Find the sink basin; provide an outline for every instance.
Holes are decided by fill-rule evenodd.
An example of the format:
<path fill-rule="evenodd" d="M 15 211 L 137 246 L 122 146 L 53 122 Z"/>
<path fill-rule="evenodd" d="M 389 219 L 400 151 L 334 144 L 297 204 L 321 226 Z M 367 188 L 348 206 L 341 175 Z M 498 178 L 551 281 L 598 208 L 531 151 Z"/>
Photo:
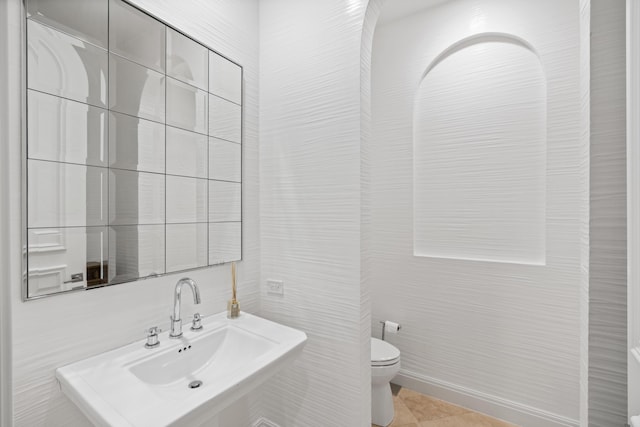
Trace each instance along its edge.
<path fill-rule="evenodd" d="M 130 372 L 143 382 L 152 385 L 169 385 L 177 382 L 184 383 L 185 379 L 195 380 L 199 378 L 206 378 L 217 381 L 230 373 L 231 368 L 235 366 L 241 369 L 249 363 L 277 347 L 277 342 L 248 331 L 232 324 L 226 327 L 220 327 L 200 337 L 196 336 L 187 346 L 181 345 L 153 356 L 134 361 L 129 367 Z M 181 392 L 183 387 L 178 387 Z"/>
<path fill-rule="evenodd" d="M 144 348 L 144 340 L 57 369 L 56 374 L 63 391 L 96 426 L 182 426 L 190 424 L 201 425 L 227 406 L 265 381 L 298 355 L 306 342 L 306 335 L 302 332 L 244 312 L 237 319 L 228 319 L 224 312 L 203 319 L 203 331 L 190 331 L 188 325 L 183 327 L 184 335 L 179 339 L 168 339 L 168 332 L 160 334 L 160 345 L 152 350 Z"/>

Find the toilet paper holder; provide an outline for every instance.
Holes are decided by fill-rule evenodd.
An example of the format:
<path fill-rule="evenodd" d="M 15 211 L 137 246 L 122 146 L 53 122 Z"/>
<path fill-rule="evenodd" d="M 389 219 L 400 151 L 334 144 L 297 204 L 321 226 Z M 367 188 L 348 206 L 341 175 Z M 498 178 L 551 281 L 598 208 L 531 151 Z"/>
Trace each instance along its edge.
<path fill-rule="evenodd" d="M 379 321 L 380 325 L 381 323 L 382 331 L 382 336 L 381 338 L 384 342 L 385 338 L 385 334 L 387 323 L 389 321 Z M 401 325 L 399 324 L 393 324 L 398 326 L 397 327 L 396 331 L 398 331 L 401 329 Z"/>

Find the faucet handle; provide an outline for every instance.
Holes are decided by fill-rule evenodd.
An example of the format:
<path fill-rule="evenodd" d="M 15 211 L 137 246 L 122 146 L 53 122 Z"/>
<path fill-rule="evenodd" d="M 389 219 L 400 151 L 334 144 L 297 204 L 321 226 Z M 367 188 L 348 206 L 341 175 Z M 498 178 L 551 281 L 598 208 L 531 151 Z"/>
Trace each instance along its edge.
<path fill-rule="evenodd" d="M 144 331 L 147 333 L 146 339 L 147 337 L 147 341 L 145 344 L 145 348 L 153 348 L 157 347 L 160 343 L 159 339 L 158 338 L 158 334 L 163 331 L 158 326 L 154 326 Z"/>
<path fill-rule="evenodd" d="M 198 331 L 202 329 L 203 327 L 201 323 L 201 315 L 198 313 L 194 313 L 192 323 L 192 325 L 190 329 L 193 331 Z"/>

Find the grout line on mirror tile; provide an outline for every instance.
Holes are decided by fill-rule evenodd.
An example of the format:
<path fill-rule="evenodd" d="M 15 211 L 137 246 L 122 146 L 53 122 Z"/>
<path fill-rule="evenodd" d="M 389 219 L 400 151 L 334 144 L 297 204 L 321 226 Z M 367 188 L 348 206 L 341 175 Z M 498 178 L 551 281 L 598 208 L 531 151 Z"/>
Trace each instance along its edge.
<path fill-rule="evenodd" d="M 108 92 L 107 95 L 107 103 L 103 106 L 92 104 L 63 96 L 38 89 L 27 87 L 27 92 L 30 91 L 59 98 L 68 101 L 89 106 L 103 110 L 108 111 L 106 112 L 112 111 L 108 107 Z M 147 120 L 146 118 L 142 120 Z M 108 64 L 107 69 L 108 71 Z"/>
<path fill-rule="evenodd" d="M 168 124 L 164 124 L 167 128 L 171 128 L 187 132 L 203 136 L 210 137 L 212 136 L 208 135 L 208 130 L 207 133 L 203 133 L 195 131 L 188 129 L 183 128 L 178 126 Z M 208 118 L 207 116 L 207 120 L 208 122 Z"/>
<path fill-rule="evenodd" d="M 165 36 L 164 45 L 164 84 L 165 88 L 164 95 L 164 111 L 165 115 L 164 120 L 164 158 L 165 162 L 164 169 L 164 212 L 164 268 L 166 274 L 168 262 L 167 233 L 167 210 L 168 194 L 167 177 L 166 173 L 167 169 L 167 125 L 166 125 L 168 113 L 167 100 L 168 81 L 167 74 L 166 59 L 168 47 L 167 33 L 166 29 L 167 27 L 165 24 L 164 29 L 164 38 Z M 208 199 L 208 193 L 207 195 L 207 201 Z"/>
<path fill-rule="evenodd" d="M 119 58 L 141 67 L 147 70 L 163 76 L 167 76 L 164 73 L 154 68 L 149 68 L 149 67 L 127 57 L 120 53 L 110 50 L 108 52 L 110 56 L 111 55 L 117 56 Z"/>
<path fill-rule="evenodd" d="M 222 138 L 217 136 L 209 135 L 209 138 L 217 139 L 223 141 L 230 143 L 236 144 L 238 145 L 242 145 L 242 142 L 233 141 L 228 139 Z"/>
<path fill-rule="evenodd" d="M 79 41 L 90 45 L 103 51 L 108 52 L 108 47 L 106 50 L 104 47 L 100 46 L 95 43 L 81 38 L 77 35 L 72 34 L 60 28 L 55 27 L 48 23 L 37 19 L 33 19 L 38 15 L 30 15 L 32 16 L 27 16 L 26 20 L 31 21 L 46 27 L 54 31 L 75 39 Z M 109 43 L 109 40 L 107 40 L 107 47 Z"/>
<path fill-rule="evenodd" d="M 182 83 L 190 87 L 206 94 L 209 94 L 208 90 L 197 86 L 192 83 L 184 81 L 177 77 L 167 74 L 166 73 L 167 80 L 169 79 L 174 80 L 180 83 Z"/>
<path fill-rule="evenodd" d="M 208 91 L 207 93 L 218 98 L 229 102 L 237 106 L 243 107 L 242 106 L 242 104 L 231 100 L 220 95 Z M 242 73 L 241 74 L 242 76 Z"/>
<path fill-rule="evenodd" d="M 105 166 L 90 164 L 65 161 L 46 159 L 31 157 L 27 156 L 27 160 L 35 161 L 40 162 L 52 163 L 68 165 L 79 166 L 89 167 L 103 169 L 112 169 L 108 166 Z"/>
<path fill-rule="evenodd" d="M 110 62 L 108 57 L 108 53 L 110 49 L 110 11 L 110 1 L 107 1 L 107 56 L 106 97 L 106 137 L 106 149 L 107 167 L 109 167 L 111 159 L 110 160 L 111 149 L 110 145 L 111 131 L 111 116 L 109 108 L 111 99 L 110 92 L 110 75 L 111 71 Z M 109 171 L 107 171 L 106 183 L 107 191 L 106 223 L 107 223 L 106 235 L 107 243 L 106 241 L 107 251 L 106 255 L 107 265 L 106 283 L 108 284 L 115 275 L 113 264 L 115 264 L 111 259 L 111 237 L 112 231 L 108 225 L 110 221 L 110 208 L 109 210 L 111 191 Z M 117 246 L 114 244 L 114 257 L 116 258 L 115 254 Z M 109 264 L 113 266 L 109 269 Z M 115 243 L 115 235 L 114 238 L 114 242 Z"/>
<path fill-rule="evenodd" d="M 217 140 L 233 144 L 240 145 L 241 147 L 242 143 L 243 142 L 238 142 L 229 140 L 224 138 L 213 136 L 209 136 L 210 139 L 217 139 Z"/>
<path fill-rule="evenodd" d="M 80 228 L 84 229 L 95 228 L 95 229 L 100 228 L 105 228 L 111 226 L 107 224 L 103 224 L 105 225 L 82 225 L 52 226 L 45 226 L 27 227 L 27 230 L 35 230 L 58 229 L 69 229 Z"/>

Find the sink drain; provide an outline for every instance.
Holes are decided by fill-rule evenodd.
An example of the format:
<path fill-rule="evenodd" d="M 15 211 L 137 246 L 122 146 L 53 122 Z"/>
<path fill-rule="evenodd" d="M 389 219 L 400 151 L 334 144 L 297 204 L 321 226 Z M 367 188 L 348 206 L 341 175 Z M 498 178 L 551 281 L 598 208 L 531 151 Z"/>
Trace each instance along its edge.
<path fill-rule="evenodd" d="M 188 387 L 192 389 L 199 388 L 203 383 L 203 382 L 199 380 L 196 380 L 189 383 Z"/>

